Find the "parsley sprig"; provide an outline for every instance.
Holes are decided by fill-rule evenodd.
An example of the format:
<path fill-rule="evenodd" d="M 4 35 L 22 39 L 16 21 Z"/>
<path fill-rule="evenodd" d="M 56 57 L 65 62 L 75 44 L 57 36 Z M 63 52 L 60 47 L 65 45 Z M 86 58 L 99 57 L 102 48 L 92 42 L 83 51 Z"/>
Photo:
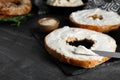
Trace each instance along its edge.
<path fill-rule="evenodd" d="M 11 25 L 20 26 L 22 22 L 26 20 L 28 16 L 29 17 L 33 15 L 29 13 L 29 14 L 18 16 L 6 18 L 0 18 L 0 21 L 3 22 L 11 22 Z"/>

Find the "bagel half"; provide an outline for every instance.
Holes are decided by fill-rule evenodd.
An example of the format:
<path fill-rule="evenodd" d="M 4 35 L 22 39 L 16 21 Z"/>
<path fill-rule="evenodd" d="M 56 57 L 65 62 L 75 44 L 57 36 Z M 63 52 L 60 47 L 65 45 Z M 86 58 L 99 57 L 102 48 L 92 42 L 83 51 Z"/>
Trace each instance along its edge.
<path fill-rule="evenodd" d="M 96 50 L 107 51 L 115 52 L 117 45 L 116 46 L 116 41 L 111 37 L 105 34 L 90 30 L 78 28 L 73 28 L 66 27 L 62 28 L 55 30 L 47 35 L 45 38 L 45 45 L 46 49 L 48 52 L 50 54 L 56 58 L 60 61 L 66 63 L 76 66 L 82 67 L 85 68 L 92 68 L 110 59 L 111 58 L 107 57 L 101 56 L 93 52 L 92 51 L 92 50 Z M 92 41 L 94 42 L 90 48 L 89 49 L 85 46 L 80 44 L 76 44 L 78 45 L 77 47 L 73 45 L 68 44 L 71 42 L 72 43 L 76 41 L 80 41 L 84 40 Z"/>
<path fill-rule="evenodd" d="M 110 11 L 106 11 L 99 8 L 94 8 L 96 9 L 88 9 L 74 12 L 70 14 L 69 18 L 73 25 L 77 27 L 89 29 L 94 30 L 100 32 L 109 32 L 109 31 L 118 29 L 120 26 L 120 17 L 117 13 Z"/>

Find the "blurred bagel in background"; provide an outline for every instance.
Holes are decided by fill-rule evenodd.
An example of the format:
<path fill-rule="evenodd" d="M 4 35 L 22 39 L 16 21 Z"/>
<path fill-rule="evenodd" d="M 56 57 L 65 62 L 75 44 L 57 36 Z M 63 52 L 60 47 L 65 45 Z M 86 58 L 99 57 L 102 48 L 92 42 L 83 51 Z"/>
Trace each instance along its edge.
<path fill-rule="evenodd" d="M 32 7 L 32 4 L 30 0 L 1 0 L 0 3 L 0 15 L 4 15 L 13 16 L 22 15 L 26 14 L 30 12 Z"/>
<path fill-rule="evenodd" d="M 85 28 L 101 32 L 108 32 L 112 30 L 118 29 L 120 26 L 120 16 L 116 13 L 112 11 L 109 11 L 103 10 L 99 8 L 94 8 L 96 9 L 89 9 L 76 11 L 71 13 L 69 17 L 70 20 L 74 26 L 82 28 Z"/>

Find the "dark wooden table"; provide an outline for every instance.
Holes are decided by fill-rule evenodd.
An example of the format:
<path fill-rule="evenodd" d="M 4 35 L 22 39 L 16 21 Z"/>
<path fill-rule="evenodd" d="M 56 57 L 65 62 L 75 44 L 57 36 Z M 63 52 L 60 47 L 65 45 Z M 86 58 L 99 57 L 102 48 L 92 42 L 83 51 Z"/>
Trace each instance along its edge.
<path fill-rule="evenodd" d="M 49 13 L 48 12 L 45 14 L 43 13 L 39 15 L 37 13 L 38 8 L 34 7 L 32 13 L 35 14 L 26 21 L 19 27 L 13 26 L 8 25 L 10 24 L 6 24 L 4 23 L 0 24 L 0 80 L 118 80 L 120 77 L 120 65 L 119 61 L 117 64 L 117 62 L 111 65 L 104 67 L 96 69 L 83 73 L 79 75 L 71 76 L 65 75 L 57 65 L 52 61 L 50 56 L 46 51 L 43 45 L 43 39 L 45 35 L 44 33 L 43 35 L 38 32 L 42 37 L 40 41 L 37 40 L 33 37 L 32 32 L 35 28 L 35 31 L 38 28 L 37 21 L 39 18 L 49 16 L 58 18 L 61 22 L 60 27 L 61 27 L 64 25 L 70 25 L 69 21 L 68 20 L 68 16 L 64 15 Z M 108 34 L 110 34 L 117 40 L 117 44 L 120 44 L 118 39 L 120 39 L 120 30 L 118 30 L 111 33 Z M 120 51 L 118 47 L 117 51 Z M 41 11 L 44 11 L 42 8 Z M 119 45 L 118 46 L 119 48 Z"/>

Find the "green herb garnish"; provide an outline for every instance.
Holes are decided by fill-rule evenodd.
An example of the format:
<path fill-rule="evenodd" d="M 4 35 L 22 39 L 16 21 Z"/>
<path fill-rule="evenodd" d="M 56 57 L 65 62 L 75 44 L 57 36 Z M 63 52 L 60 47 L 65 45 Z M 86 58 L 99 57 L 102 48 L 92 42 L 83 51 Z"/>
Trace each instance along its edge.
<path fill-rule="evenodd" d="M 0 21 L 5 22 L 12 22 L 12 24 L 10 25 L 20 26 L 23 21 L 27 19 L 27 17 L 29 17 L 33 15 L 29 13 L 29 14 L 18 16 L 6 18 L 0 18 Z"/>

